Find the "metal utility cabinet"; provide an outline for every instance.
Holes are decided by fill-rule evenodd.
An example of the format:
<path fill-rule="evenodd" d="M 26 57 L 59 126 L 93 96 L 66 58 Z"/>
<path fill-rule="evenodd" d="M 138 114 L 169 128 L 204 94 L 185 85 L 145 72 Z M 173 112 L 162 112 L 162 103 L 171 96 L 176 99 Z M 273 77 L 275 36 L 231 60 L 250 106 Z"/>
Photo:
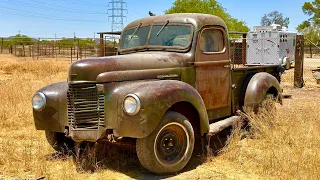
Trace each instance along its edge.
<path fill-rule="evenodd" d="M 295 60 L 295 55 L 296 37 L 297 33 L 293 32 L 286 31 L 286 29 L 274 24 L 275 25 L 269 26 L 255 26 L 253 31 L 249 32 L 247 36 L 247 65 L 279 65 L 292 64 Z"/>

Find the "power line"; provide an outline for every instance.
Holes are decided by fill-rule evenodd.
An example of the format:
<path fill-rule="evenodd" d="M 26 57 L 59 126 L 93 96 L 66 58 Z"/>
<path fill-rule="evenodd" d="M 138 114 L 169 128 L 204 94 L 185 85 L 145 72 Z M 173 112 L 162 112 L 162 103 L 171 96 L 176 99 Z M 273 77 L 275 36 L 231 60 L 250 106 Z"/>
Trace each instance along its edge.
<path fill-rule="evenodd" d="M 47 10 L 62 12 L 67 13 L 71 13 L 86 14 L 90 14 L 97 15 L 102 14 L 100 15 L 105 15 L 108 13 L 96 12 L 90 12 L 79 9 L 67 8 L 60 6 L 55 5 L 42 2 L 38 1 L 32 1 L 37 3 L 39 4 L 33 4 L 17 1 L 13 0 L 8 1 L 3 3 L 6 3 L 19 5 L 24 7 L 26 6 L 28 7 L 39 8 Z M 47 6 L 43 5 L 37 5 L 40 4 L 47 4 Z"/>
<path fill-rule="evenodd" d="M 127 17 L 123 15 L 124 10 L 125 11 L 127 11 L 127 9 L 124 9 L 124 5 L 127 6 L 127 4 L 123 1 L 125 0 L 110 0 L 112 1 L 108 4 L 110 5 L 111 3 L 112 8 L 107 10 L 109 11 L 107 12 L 111 11 L 112 15 L 109 16 L 109 18 L 112 18 L 112 32 L 119 31 L 121 31 L 123 28 L 123 19 Z"/>
<path fill-rule="evenodd" d="M 12 8 L 4 7 L 0 6 L 0 8 L 4 8 L 4 9 L 0 11 L 0 13 L 5 14 L 9 14 L 17 16 L 28 17 L 40 19 L 44 19 L 48 20 L 49 19 L 53 20 L 66 21 L 84 22 L 106 22 L 104 21 L 92 20 L 74 19 L 70 19 L 61 17 L 49 16 L 44 14 L 36 13 L 28 11 L 14 9 Z M 10 9 L 16 11 L 14 12 L 10 11 Z M 20 13 L 23 12 L 25 13 Z M 8 10 L 9 8 L 9 12 Z"/>
<path fill-rule="evenodd" d="M 108 7 L 108 5 L 104 4 L 102 4 L 94 3 L 82 0 L 76 0 L 77 3 L 79 3 L 79 2 L 83 4 L 85 4 L 89 6 L 100 7 Z M 71 2 L 68 0 L 57 0 L 61 2 L 63 1 L 64 2 Z"/>

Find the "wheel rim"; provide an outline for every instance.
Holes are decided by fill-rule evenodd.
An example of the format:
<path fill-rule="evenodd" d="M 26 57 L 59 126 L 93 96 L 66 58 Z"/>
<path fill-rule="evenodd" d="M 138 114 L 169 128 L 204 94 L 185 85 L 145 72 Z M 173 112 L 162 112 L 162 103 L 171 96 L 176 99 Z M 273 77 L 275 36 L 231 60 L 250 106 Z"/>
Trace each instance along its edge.
<path fill-rule="evenodd" d="M 178 123 L 174 122 L 166 125 L 158 132 L 154 146 L 155 155 L 158 161 L 159 162 L 163 165 L 168 166 L 173 166 L 181 162 L 185 156 L 189 148 L 189 135 L 185 127 Z"/>

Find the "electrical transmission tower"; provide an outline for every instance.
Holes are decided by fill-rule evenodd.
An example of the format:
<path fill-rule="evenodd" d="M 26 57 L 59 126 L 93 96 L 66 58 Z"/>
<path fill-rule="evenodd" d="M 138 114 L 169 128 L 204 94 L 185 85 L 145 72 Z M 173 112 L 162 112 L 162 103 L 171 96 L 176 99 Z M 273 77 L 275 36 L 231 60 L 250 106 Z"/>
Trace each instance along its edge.
<path fill-rule="evenodd" d="M 109 20 L 111 17 L 112 21 L 112 32 L 118 31 L 122 31 L 123 27 L 123 21 L 126 16 L 124 16 L 124 12 L 128 10 L 123 8 L 125 7 L 123 6 L 127 7 L 126 1 L 125 3 L 124 0 L 111 0 L 111 2 L 109 2 L 109 8 L 111 4 L 112 9 L 108 9 L 108 14 L 111 10 L 111 15 L 109 16 Z"/>

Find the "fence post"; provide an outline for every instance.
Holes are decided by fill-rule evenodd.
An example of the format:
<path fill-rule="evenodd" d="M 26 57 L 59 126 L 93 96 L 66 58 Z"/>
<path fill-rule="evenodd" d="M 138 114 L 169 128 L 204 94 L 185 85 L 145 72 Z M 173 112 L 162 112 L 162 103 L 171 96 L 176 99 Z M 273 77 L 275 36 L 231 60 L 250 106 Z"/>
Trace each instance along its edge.
<path fill-rule="evenodd" d="M 310 53 L 310 58 L 313 58 L 312 47 L 311 41 L 309 47 Z"/>
<path fill-rule="evenodd" d="M 73 56 L 72 45 L 71 47 L 71 64 L 72 62 L 72 54 Z"/>
<path fill-rule="evenodd" d="M 4 38 L 1 38 L 1 53 L 3 53 L 4 40 Z"/>
<path fill-rule="evenodd" d="M 23 49 L 23 57 L 25 57 L 25 48 L 24 44 L 22 45 Z"/>
<path fill-rule="evenodd" d="M 32 45 L 29 45 L 29 52 L 31 58 L 32 56 Z"/>
<path fill-rule="evenodd" d="M 102 32 L 100 35 L 100 57 L 101 57 L 105 56 L 104 49 L 104 38 Z"/>
<path fill-rule="evenodd" d="M 303 70 L 304 52 L 304 36 L 302 35 L 297 35 L 296 44 L 295 57 L 295 61 L 294 78 L 294 87 L 297 88 L 302 88 L 304 85 L 303 74 Z"/>
<path fill-rule="evenodd" d="M 78 39 L 77 46 L 78 46 L 77 49 L 77 61 L 79 58 L 79 53 L 80 43 L 80 39 Z"/>
<path fill-rule="evenodd" d="M 38 50 L 37 55 L 37 59 L 39 59 L 40 47 L 40 38 L 38 38 L 38 43 L 37 52 Z"/>
<path fill-rule="evenodd" d="M 55 57 L 55 50 L 54 49 L 55 45 L 53 43 L 52 48 L 52 57 Z"/>
<path fill-rule="evenodd" d="M 14 42 L 14 52 L 15 50 L 14 54 L 16 57 L 16 42 Z"/>
<path fill-rule="evenodd" d="M 246 42 L 246 38 L 247 34 L 243 34 L 242 39 L 242 64 L 245 65 L 246 63 L 246 45 L 247 47 Z"/>

